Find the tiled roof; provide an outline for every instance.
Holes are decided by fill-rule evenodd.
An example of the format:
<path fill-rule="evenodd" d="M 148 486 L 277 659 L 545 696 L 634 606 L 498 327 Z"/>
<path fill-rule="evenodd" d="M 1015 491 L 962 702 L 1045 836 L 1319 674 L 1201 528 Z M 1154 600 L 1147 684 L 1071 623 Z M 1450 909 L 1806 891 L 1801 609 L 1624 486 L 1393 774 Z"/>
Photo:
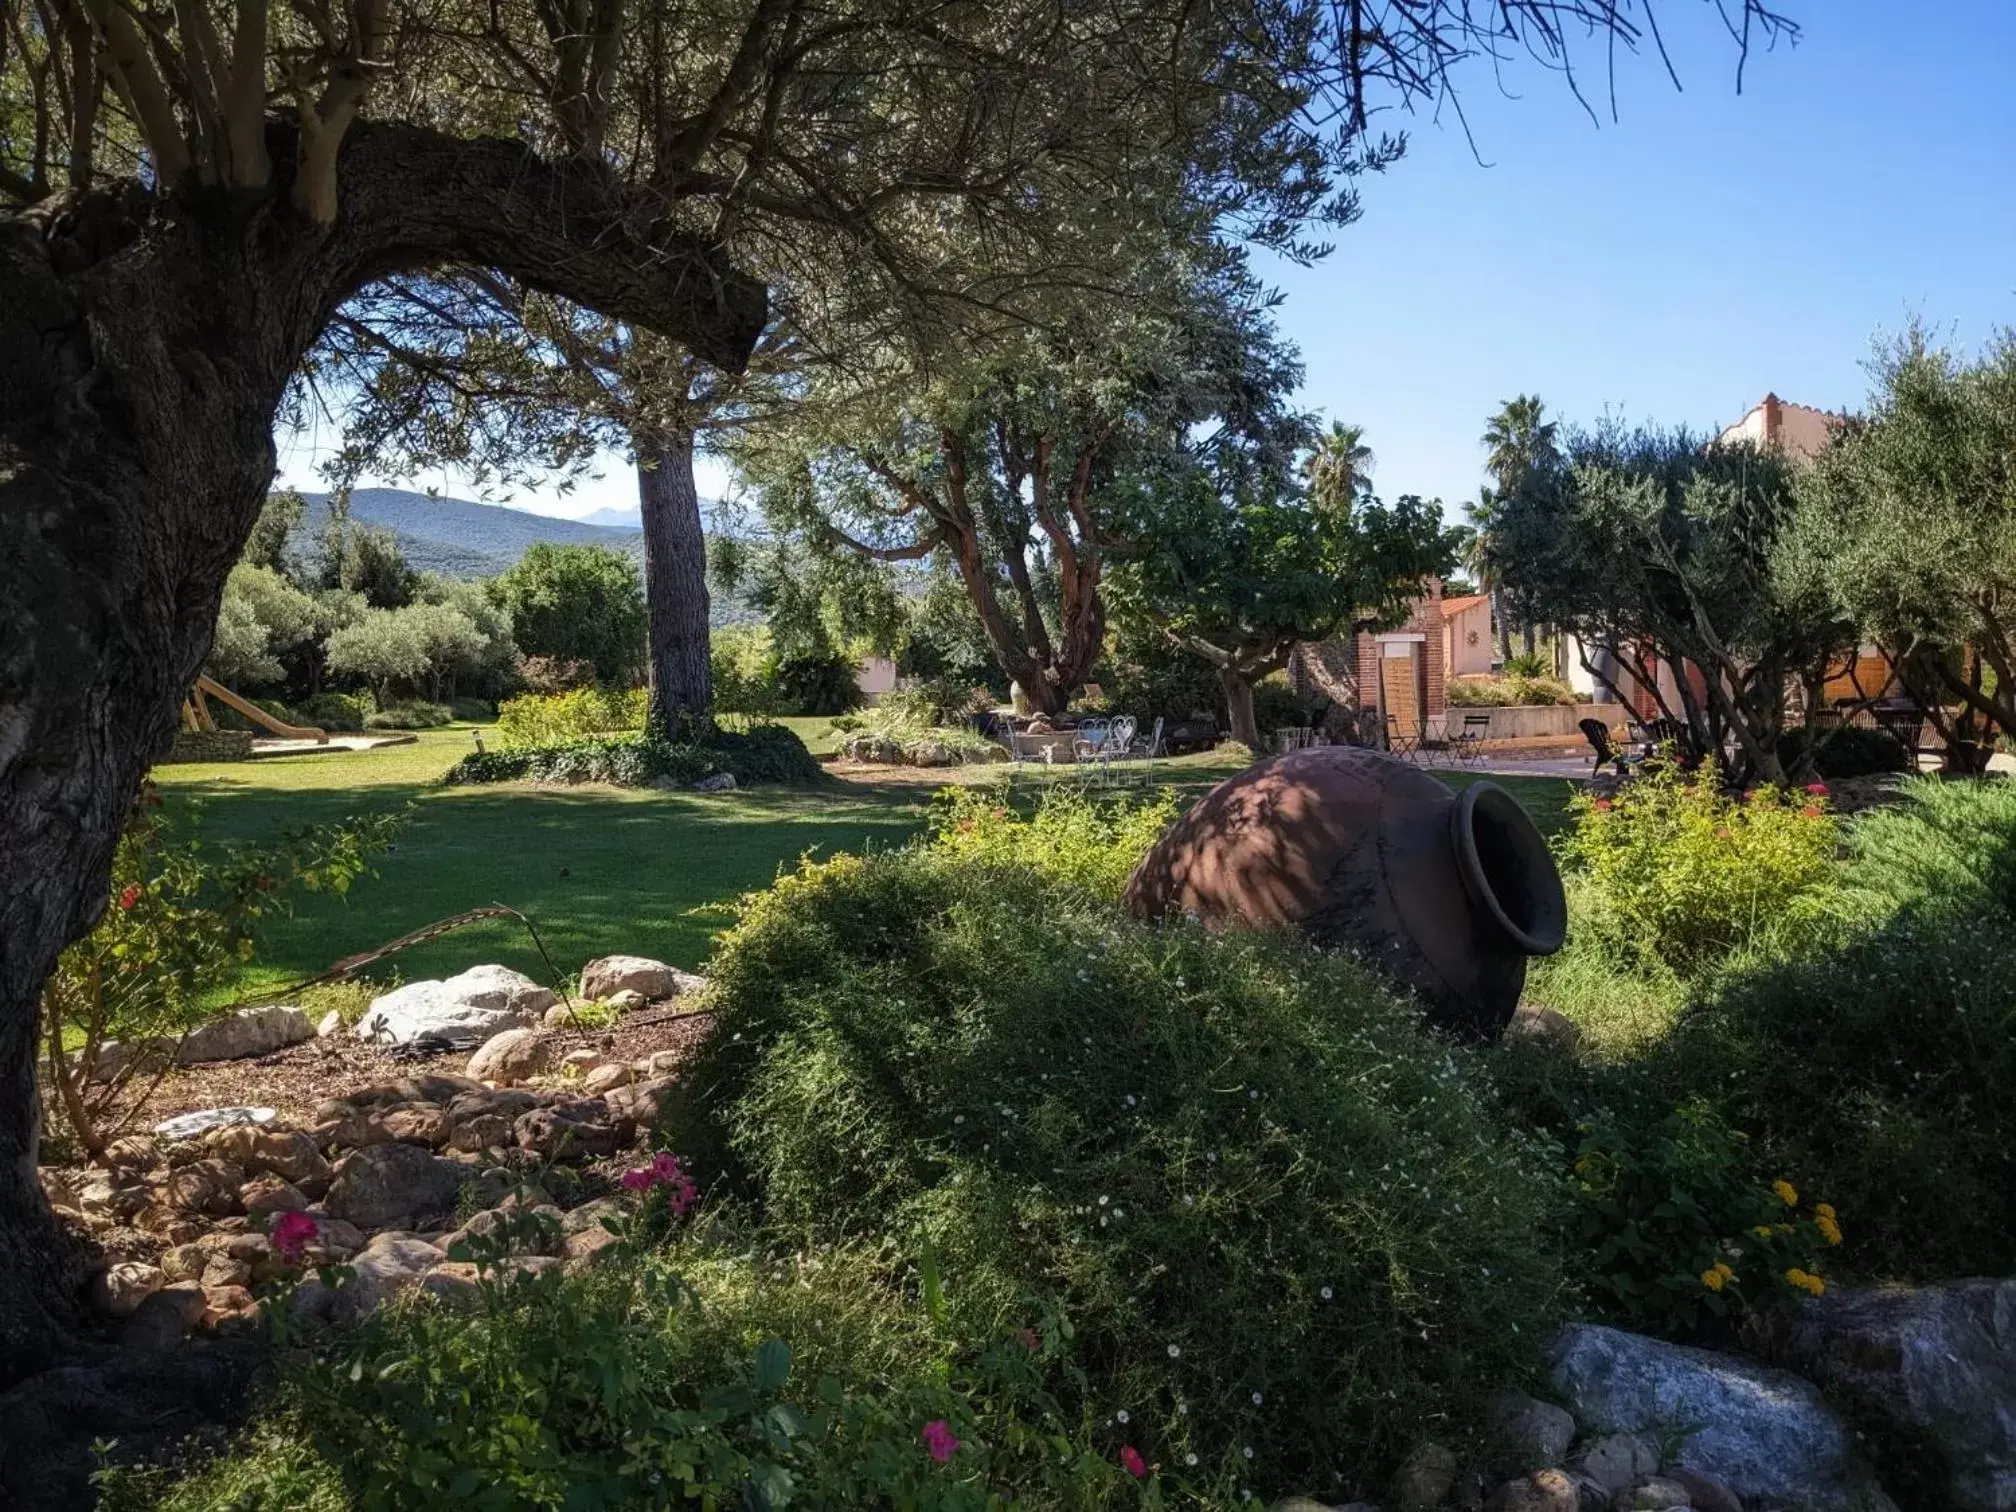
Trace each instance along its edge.
<path fill-rule="evenodd" d="M 1480 594 L 1444 598 L 1442 602 L 1442 610 L 1445 617 L 1453 617 L 1481 604 L 1488 602 L 1488 595 Z"/>

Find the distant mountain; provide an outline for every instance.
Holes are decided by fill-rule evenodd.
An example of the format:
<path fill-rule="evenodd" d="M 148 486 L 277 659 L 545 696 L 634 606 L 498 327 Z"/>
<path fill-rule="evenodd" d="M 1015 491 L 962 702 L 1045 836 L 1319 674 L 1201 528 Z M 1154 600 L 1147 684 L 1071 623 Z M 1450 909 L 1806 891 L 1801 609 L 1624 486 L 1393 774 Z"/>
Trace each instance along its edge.
<path fill-rule="evenodd" d="M 582 522 L 604 527 L 634 531 L 642 530 L 641 513 L 639 506 L 631 506 L 622 508 L 612 507 L 600 508 L 583 517 Z"/>
<path fill-rule="evenodd" d="M 533 543 L 600 545 L 624 553 L 643 566 L 643 539 L 636 511 L 600 509 L 586 521 L 567 520 L 496 505 L 387 488 L 354 489 L 349 498 L 352 519 L 391 531 L 410 566 L 459 579 L 494 576 L 510 569 Z M 290 545 L 297 554 L 313 554 L 329 517 L 327 494 L 303 494 L 307 509 Z M 755 616 L 745 605 L 717 590 L 712 595 L 711 622 L 717 626 L 749 622 Z"/>

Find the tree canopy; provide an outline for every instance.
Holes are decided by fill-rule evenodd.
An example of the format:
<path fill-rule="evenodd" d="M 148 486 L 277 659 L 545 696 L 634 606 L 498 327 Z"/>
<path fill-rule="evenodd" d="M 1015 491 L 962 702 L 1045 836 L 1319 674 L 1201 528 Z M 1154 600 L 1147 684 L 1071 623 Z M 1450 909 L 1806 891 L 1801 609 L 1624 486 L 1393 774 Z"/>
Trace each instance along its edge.
<path fill-rule="evenodd" d="M 528 655 L 592 663 L 598 681 L 621 684 L 635 677 L 644 662 L 646 621 L 643 593 L 636 565 L 627 557 L 600 546 L 539 544 L 529 547 L 519 562 L 495 581 L 497 599 L 507 610 L 519 648 Z"/>

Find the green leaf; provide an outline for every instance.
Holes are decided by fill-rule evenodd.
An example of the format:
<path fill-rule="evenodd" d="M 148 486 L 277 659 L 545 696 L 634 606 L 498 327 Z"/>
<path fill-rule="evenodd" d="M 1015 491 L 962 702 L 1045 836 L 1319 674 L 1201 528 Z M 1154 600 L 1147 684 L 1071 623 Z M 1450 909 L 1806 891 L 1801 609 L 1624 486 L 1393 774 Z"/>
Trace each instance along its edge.
<path fill-rule="evenodd" d="M 780 1389 L 788 1378 L 791 1362 L 791 1350 L 784 1340 L 773 1338 L 765 1341 L 758 1348 L 755 1359 L 755 1385 L 759 1391 L 774 1391 Z"/>

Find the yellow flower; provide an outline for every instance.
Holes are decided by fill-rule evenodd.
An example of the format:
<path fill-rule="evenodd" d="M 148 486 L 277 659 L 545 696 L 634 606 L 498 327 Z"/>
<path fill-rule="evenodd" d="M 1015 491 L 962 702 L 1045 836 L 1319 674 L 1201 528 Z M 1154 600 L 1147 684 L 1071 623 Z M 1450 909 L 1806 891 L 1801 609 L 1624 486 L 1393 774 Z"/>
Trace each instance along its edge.
<path fill-rule="evenodd" d="M 1833 1221 L 1838 1219 L 1837 1211 L 1831 1204 L 1823 1202 L 1816 1205 L 1815 1212 L 1817 1217 Z"/>
<path fill-rule="evenodd" d="M 1722 1290 L 1726 1280 L 1718 1263 L 1718 1266 L 1702 1272 L 1700 1278 L 1702 1284 L 1711 1290 L 1718 1292 Z"/>
<path fill-rule="evenodd" d="M 1795 1188 L 1787 1181 L 1781 1179 L 1774 1182 L 1772 1189 L 1777 1196 L 1788 1206 L 1796 1206 L 1798 1201 L 1798 1194 Z"/>
<path fill-rule="evenodd" d="M 1816 1215 L 1815 1224 L 1827 1244 L 1838 1245 L 1842 1242 L 1842 1231 L 1831 1213 L 1822 1212 Z"/>
<path fill-rule="evenodd" d="M 1788 1284 L 1813 1296 L 1818 1297 L 1824 1294 L 1826 1287 L 1822 1278 L 1795 1267 L 1784 1272 L 1784 1279 Z"/>
<path fill-rule="evenodd" d="M 1761 1240 L 1769 1240 L 1774 1232 L 1770 1226 L 1761 1225 L 1754 1227 L 1751 1231 L 1755 1237 Z"/>

